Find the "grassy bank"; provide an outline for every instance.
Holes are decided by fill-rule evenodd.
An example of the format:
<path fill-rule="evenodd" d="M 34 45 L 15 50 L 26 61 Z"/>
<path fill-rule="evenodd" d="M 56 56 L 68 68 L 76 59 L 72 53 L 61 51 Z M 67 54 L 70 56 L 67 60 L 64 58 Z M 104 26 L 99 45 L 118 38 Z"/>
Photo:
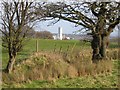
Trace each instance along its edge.
<path fill-rule="evenodd" d="M 118 72 L 117 74 L 118 69 L 118 65 L 120 65 L 120 63 L 118 63 L 117 57 L 117 53 L 119 53 L 115 50 L 119 47 L 118 46 L 115 42 L 110 44 L 110 48 L 107 53 L 111 61 L 107 61 L 99 63 L 98 64 L 98 65 L 91 64 L 91 55 L 92 49 L 91 51 L 90 43 L 86 43 L 81 41 L 73 40 L 61 40 L 63 41 L 57 40 L 44 40 L 38 39 L 39 45 L 39 52 L 35 54 L 36 49 L 35 47 L 36 41 L 35 39 L 31 39 L 24 47 L 22 51 L 18 53 L 17 62 L 21 62 L 20 63 L 16 63 L 16 67 L 15 68 L 14 73 L 10 74 L 3 73 L 3 77 L 4 82 L 3 83 L 3 87 L 16 88 L 20 87 L 25 88 L 117 88 L 118 84 Z M 5 68 L 8 59 L 7 55 L 7 51 L 3 48 L 3 60 L 2 58 L 3 64 L 3 68 Z"/>

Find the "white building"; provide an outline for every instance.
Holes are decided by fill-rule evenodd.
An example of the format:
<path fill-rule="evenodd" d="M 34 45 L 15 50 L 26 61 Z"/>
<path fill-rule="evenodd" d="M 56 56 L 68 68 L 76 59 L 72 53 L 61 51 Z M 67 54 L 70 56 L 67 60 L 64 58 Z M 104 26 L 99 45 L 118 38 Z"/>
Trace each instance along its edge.
<path fill-rule="evenodd" d="M 56 40 L 57 40 L 57 36 L 55 35 L 53 35 L 53 39 Z"/>
<path fill-rule="evenodd" d="M 67 36 L 64 34 L 63 33 L 62 27 L 59 27 L 58 29 L 58 33 L 57 34 L 53 34 L 54 41 L 55 40 L 69 40 L 72 39 L 68 36 Z"/>
<path fill-rule="evenodd" d="M 58 33 L 54 35 L 53 36 L 54 40 L 62 40 L 63 39 L 62 28 L 60 26 L 58 29 Z"/>
<path fill-rule="evenodd" d="M 58 39 L 61 40 L 63 39 L 62 34 L 62 28 L 60 26 L 58 29 Z"/>

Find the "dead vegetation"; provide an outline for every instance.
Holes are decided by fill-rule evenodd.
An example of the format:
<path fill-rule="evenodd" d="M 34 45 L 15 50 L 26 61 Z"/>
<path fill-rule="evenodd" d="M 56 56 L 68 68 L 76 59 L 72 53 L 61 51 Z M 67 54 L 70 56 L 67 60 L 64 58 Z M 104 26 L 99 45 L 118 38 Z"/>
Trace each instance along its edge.
<path fill-rule="evenodd" d="M 108 60 L 102 60 L 96 63 L 92 63 L 91 58 L 91 52 L 85 51 L 81 52 L 78 50 L 74 50 L 73 52 L 60 54 L 59 53 L 49 52 L 43 52 L 33 53 L 29 58 L 22 61 L 23 62 L 16 63 L 15 68 L 13 72 L 14 73 L 8 74 L 4 72 L 3 73 L 2 78 L 3 76 L 3 81 L 5 84 L 16 83 L 24 83 L 29 82 L 35 80 L 47 80 L 51 82 L 55 82 L 58 78 L 63 78 L 68 77 L 72 78 L 77 77 L 91 75 L 103 74 L 107 74 L 111 73 L 113 66 L 112 60 L 117 58 L 118 56 L 118 50 L 106 51 L 109 52 L 106 54 L 111 56 L 106 59 Z"/>

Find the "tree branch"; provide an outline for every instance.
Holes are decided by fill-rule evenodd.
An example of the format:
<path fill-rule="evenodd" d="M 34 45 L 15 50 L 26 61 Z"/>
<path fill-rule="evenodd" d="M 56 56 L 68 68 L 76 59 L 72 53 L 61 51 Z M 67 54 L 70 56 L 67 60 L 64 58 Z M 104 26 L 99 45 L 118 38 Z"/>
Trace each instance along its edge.
<path fill-rule="evenodd" d="M 114 27 L 120 23 L 120 15 L 115 21 L 114 23 L 113 21 L 113 23 L 109 25 L 107 32 L 108 36 L 112 31 L 113 33 L 113 29 L 116 28 Z"/>

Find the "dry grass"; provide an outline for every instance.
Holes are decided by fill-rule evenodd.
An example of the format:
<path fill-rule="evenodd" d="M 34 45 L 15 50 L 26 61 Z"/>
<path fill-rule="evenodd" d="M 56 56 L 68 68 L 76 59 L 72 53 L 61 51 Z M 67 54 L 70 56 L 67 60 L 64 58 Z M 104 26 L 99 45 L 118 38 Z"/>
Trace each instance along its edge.
<path fill-rule="evenodd" d="M 117 54 L 115 50 L 115 52 L 113 51 L 110 52 L 108 51 L 107 55 L 114 53 L 112 57 L 108 57 L 108 60 L 102 60 L 96 63 L 92 63 L 91 58 L 91 49 L 88 53 L 88 50 L 80 52 L 79 50 L 74 50 L 73 52 L 60 54 L 59 53 L 47 52 L 43 52 L 33 53 L 28 59 L 24 60 L 20 63 L 15 65 L 14 70 L 12 74 L 7 74 L 3 72 L 2 78 L 3 76 L 3 82 L 6 83 L 10 83 L 8 84 L 15 82 L 13 83 L 18 83 L 29 82 L 35 80 L 47 80 L 54 83 L 57 80 L 55 79 L 61 78 L 68 77 L 72 78 L 82 76 L 91 75 L 104 74 L 109 73 L 113 70 L 112 69 L 113 64 L 110 58 L 114 59 L 117 58 L 116 54 Z"/>
<path fill-rule="evenodd" d="M 107 49 L 106 52 L 108 58 L 114 60 L 118 59 L 119 49 Z"/>

